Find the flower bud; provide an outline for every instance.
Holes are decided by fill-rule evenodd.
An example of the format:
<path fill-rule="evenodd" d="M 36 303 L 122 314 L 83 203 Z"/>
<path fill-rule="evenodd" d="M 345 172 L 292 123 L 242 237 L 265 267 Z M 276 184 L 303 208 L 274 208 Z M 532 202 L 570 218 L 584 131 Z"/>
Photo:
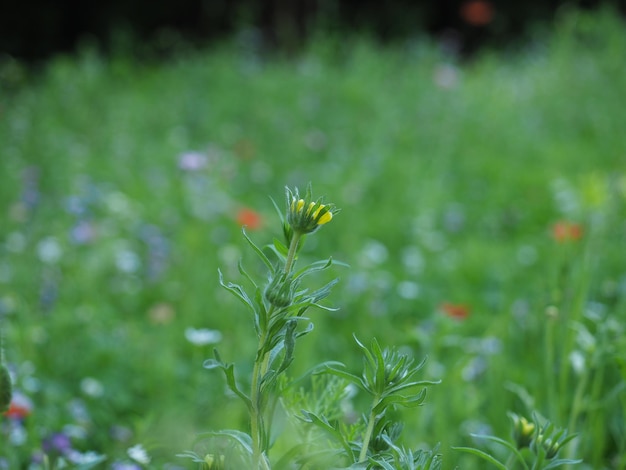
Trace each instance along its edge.
<path fill-rule="evenodd" d="M 221 470 L 225 468 L 225 456 L 221 455 L 207 454 L 204 459 L 204 463 L 207 465 L 204 468 L 208 470 Z"/>
<path fill-rule="evenodd" d="M 533 434 L 535 430 L 535 424 L 529 421 L 525 418 L 514 414 L 512 415 L 513 425 L 513 437 L 516 443 L 518 450 L 529 446 L 532 440 Z"/>
<path fill-rule="evenodd" d="M 322 204 L 320 200 L 312 201 L 311 191 L 310 186 L 304 198 L 300 198 L 297 189 L 293 192 L 287 188 L 287 212 L 286 221 L 291 230 L 295 233 L 306 234 L 312 233 L 317 230 L 320 226 L 330 222 L 337 211 L 332 204 Z"/>
<path fill-rule="evenodd" d="M 279 308 L 286 307 L 291 304 L 294 296 L 295 287 L 293 284 L 291 277 L 288 277 L 281 273 L 277 273 L 269 282 L 265 290 L 264 295 L 267 301 L 272 305 Z"/>

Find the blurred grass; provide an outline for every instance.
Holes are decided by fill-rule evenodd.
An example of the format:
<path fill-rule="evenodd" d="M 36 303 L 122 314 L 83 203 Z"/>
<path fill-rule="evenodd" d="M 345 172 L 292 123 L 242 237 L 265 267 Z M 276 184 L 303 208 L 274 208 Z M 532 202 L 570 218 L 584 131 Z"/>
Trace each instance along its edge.
<path fill-rule="evenodd" d="M 413 349 L 418 358 L 428 354 L 427 378 L 443 378 L 421 409 L 406 416 L 408 444 L 441 442 L 447 468 L 478 468 L 472 458 L 453 453 L 448 446 L 472 444 L 468 433 L 487 428 L 506 436 L 507 410 L 524 408 L 506 383 L 519 383 L 535 397 L 534 406 L 561 426 L 567 426 L 577 378 L 566 372 L 560 388 L 546 386 L 547 306 L 558 306 L 556 370 L 569 370 L 568 354 L 577 348 L 569 321 L 578 320 L 599 336 L 601 321 L 623 324 L 626 289 L 624 246 L 626 182 L 626 140 L 622 128 L 626 88 L 624 26 L 610 10 L 594 15 L 572 12 L 560 19 L 554 31 L 515 53 L 487 53 L 469 63 L 458 63 L 425 40 L 385 48 L 362 39 L 319 39 L 297 59 L 267 58 L 234 42 L 203 52 L 186 52 L 164 64 L 137 63 L 129 53 L 105 59 L 88 49 L 76 57 L 58 57 L 25 83 L 0 83 L 0 153 L 3 169 L 0 181 L 0 296 L 7 356 L 16 372 L 19 387 L 34 400 L 31 436 L 45 435 L 76 419 L 71 406 L 85 404 L 87 437 L 79 446 L 122 459 L 127 445 L 143 441 L 161 465 L 190 446 L 197 431 L 245 425 L 244 410 L 223 395 L 222 378 L 200 368 L 212 348 L 190 345 L 183 333 L 188 326 L 222 331 L 221 355 L 236 362 L 244 378 L 253 346 L 251 322 L 239 305 L 217 287 L 217 266 L 236 281 L 236 260 L 253 261 L 241 237 L 235 214 L 244 206 L 261 213 L 265 225 L 251 236 L 261 244 L 280 232 L 269 196 L 282 204 L 282 187 L 313 183 L 314 190 L 342 208 L 341 214 L 311 240 L 305 256 L 332 256 L 353 265 L 350 270 L 336 269 L 342 280 L 331 299 L 340 312 L 315 316 L 316 331 L 302 341 L 294 373 L 323 360 L 339 360 L 360 367 L 352 334 Z M 599 390 L 573 431 L 584 433 L 578 448 L 593 468 L 616 468 L 622 451 L 624 403 L 603 396 L 620 382 L 614 362 L 625 353 L 619 349 L 600 360 Z M 583 240 L 560 244 L 551 238 L 551 225 L 564 218 L 583 226 Z M 208 166 L 196 172 L 178 169 L 180 155 L 194 150 L 208 157 Z M 446 302 L 466 305 L 471 314 L 465 321 L 450 320 L 438 310 Z M 81 385 L 86 377 L 94 377 L 103 385 L 103 395 L 90 396 Z M 129 428 L 132 442 L 113 440 L 109 429 L 117 425 Z M 75 232 L 82 222 L 94 237 L 77 243 Z M 0 456 L 29 451 L 0 444 Z"/>

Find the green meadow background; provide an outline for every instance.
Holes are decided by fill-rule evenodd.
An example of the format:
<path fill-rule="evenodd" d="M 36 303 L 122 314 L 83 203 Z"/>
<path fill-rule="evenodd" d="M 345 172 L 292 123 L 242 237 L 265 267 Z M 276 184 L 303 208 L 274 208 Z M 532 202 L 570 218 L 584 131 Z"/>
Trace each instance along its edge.
<path fill-rule="evenodd" d="M 283 208 L 285 186 L 304 188 L 311 181 L 314 193 L 342 208 L 340 214 L 307 241 L 301 262 L 331 256 L 348 264 L 327 275 L 341 278 L 327 302 L 340 310 L 310 314 L 316 329 L 298 344 L 293 376 L 326 359 L 342 361 L 357 373 L 362 363 L 352 334 L 368 344 L 371 338 L 428 360 L 422 378 L 443 381 L 429 390 L 424 407 L 398 412 L 405 425 L 403 441 L 407 447 L 428 449 L 440 442 L 445 468 L 484 469 L 487 464 L 450 447 L 473 446 L 501 455 L 471 433 L 510 436 L 509 410 L 530 417 L 533 410 L 580 436 L 562 456 L 583 458 L 585 469 L 626 469 L 626 245 L 626 28 L 613 11 L 563 14 L 550 31 L 539 30 L 523 44 L 460 62 L 426 38 L 385 46 L 361 37 L 319 37 L 295 57 L 268 56 L 241 38 L 203 51 L 183 48 L 167 61 L 138 60 L 124 48 L 105 58 L 87 46 L 76 57 L 59 57 L 34 70 L 6 60 L 0 74 L 0 312 L 6 360 L 28 413 L 20 419 L 0 418 L 0 468 L 35 468 L 45 439 L 59 432 L 70 436 L 73 449 L 107 456 L 98 469 L 130 464 L 127 449 L 140 443 L 152 457 L 146 468 L 192 468 L 175 455 L 193 447 L 196 433 L 230 427 L 246 428 L 246 413 L 239 401 L 226 393 L 222 375 L 201 368 L 215 346 L 189 341 L 190 329 L 212 329 L 223 359 L 235 362 L 243 384 L 251 370 L 256 338 L 248 312 L 218 284 L 218 267 L 228 281 L 239 282 L 238 259 L 252 272 L 264 272 L 240 234 L 243 217 L 251 237 L 259 246 L 270 242 L 282 230 L 272 199 Z M 324 283 L 324 276 L 309 280 L 311 287 Z"/>

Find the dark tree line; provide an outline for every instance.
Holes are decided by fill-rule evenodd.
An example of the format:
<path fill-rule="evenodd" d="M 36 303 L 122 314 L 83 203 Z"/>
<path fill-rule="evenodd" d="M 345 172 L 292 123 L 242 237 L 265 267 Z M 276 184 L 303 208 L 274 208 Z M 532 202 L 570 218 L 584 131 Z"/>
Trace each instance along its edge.
<path fill-rule="evenodd" d="M 162 38 L 178 37 L 195 44 L 207 44 L 247 28 L 256 31 L 266 45 L 273 48 L 296 49 L 313 33 L 365 32 L 383 41 L 414 36 L 418 34 L 444 35 L 451 34 L 460 37 L 467 52 L 483 44 L 498 43 L 519 37 L 529 25 L 539 21 L 550 22 L 559 10 L 567 7 L 594 8 L 603 3 L 612 3 L 625 11 L 624 2 L 596 0 L 528 0 L 517 2 L 502 0 L 231 0 L 109 0 L 105 1 L 83 0 L 26 0 L 4 2 L 0 9 L 0 54 L 29 60 L 45 58 L 59 52 L 72 52 L 85 37 L 106 47 L 117 32 L 126 31 L 136 41 L 151 43 L 168 42 Z"/>

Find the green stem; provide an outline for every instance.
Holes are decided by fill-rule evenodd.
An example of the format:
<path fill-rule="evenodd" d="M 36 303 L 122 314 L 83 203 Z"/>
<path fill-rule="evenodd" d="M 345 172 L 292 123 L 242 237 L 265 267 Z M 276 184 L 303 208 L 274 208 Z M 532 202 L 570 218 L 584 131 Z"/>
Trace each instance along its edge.
<path fill-rule="evenodd" d="M 261 454 L 267 454 L 266 443 L 267 431 L 264 416 L 266 414 L 265 405 L 267 401 L 263 395 L 261 389 L 261 381 L 267 372 L 269 367 L 269 353 L 266 353 L 256 359 L 253 367 L 251 389 L 251 398 L 252 408 L 250 420 L 250 426 L 253 448 L 253 464 L 255 470 L 260 469 L 269 470 L 268 464 L 265 457 Z M 298 245 L 302 237 L 301 233 L 295 232 L 291 240 L 287 257 L 284 269 L 284 274 L 289 274 L 294 266 Z M 262 325 L 262 330 L 259 340 L 259 351 L 264 347 L 268 339 L 267 325 Z M 271 307 L 267 314 L 268 322 L 274 312 L 274 307 Z"/>
<path fill-rule="evenodd" d="M 263 413 L 260 392 L 260 379 L 263 373 L 263 364 L 265 364 L 265 356 L 259 360 L 255 361 L 252 375 L 251 396 L 252 412 L 250 422 L 252 443 L 253 445 L 253 459 L 254 469 L 258 469 L 262 450 L 262 438 L 261 434 L 263 427 Z M 260 340 L 261 348 L 265 341 L 265 335 Z"/>
<path fill-rule="evenodd" d="M 289 274 L 293 267 L 298 247 L 302 234 L 298 232 L 294 232 L 293 236 L 291 240 L 287 257 L 285 265 L 285 271 L 284 269 L 285 274 Z"/>
<path fill-rule="evenodd" d="M 544 345 L 545 349 L 546 359 L 544 363 L 545 367 L 544 375 L 546 382 L 547 398 L 548 408 L 550 411 L 550 416 L 559 416 L 555 397 L 556 389 L 554 377 L 556 368 L 555 360 L 554 337 L 554 331 L 555 323 L 559 320 L 556 318 L 548 317 L 546 320 L 546 324 L 545 341 Z"/>
<path fill-rule="evenodd" d="M 358 462 L 364 462 L 366 458 L 369 445 L 372 435 L 375 423 L 374 405 L 378 402 L 379 397 L 375 397 L 368 421 L 368 425 L 366 431 L 364 435 L 361 449 Z"/>
<path fill-rule="evenodd" d="M 268 467 L 260 454 L 266 451 L 263 437 L 266 433 L 264 419 L 265 412 L 264 407 L 265 400 L 261 393 L 261 379 L 267 372 L 269 365 L 269 354 L 265 353 L 262 357 L 258 357 L 255 361 L 253 368 L 250 398 L 251 398 L 252 410 L 250 420 L 251 435 L 253 446 L 253 462 L 257 470 L 262 462 L 264 468 Z M 267 325 L 263 325 L 259 343 L 258 352 L 263 348 L 267 340 Z M 268 312 L 268 318 L 271 317 L 274 311 L 273 305 Z"/>

